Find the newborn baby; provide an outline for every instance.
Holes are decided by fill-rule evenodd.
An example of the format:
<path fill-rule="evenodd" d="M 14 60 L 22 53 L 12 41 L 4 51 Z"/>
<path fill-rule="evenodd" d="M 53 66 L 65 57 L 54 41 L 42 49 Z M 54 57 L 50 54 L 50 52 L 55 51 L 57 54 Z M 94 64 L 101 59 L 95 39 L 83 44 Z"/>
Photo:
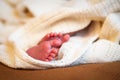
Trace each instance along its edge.
<path fill-rule="evenodd" d="M 59 34 L 55 33 L 50 33 L 46 35 L 38 44 L 39 45 L 34 46 L 31 48 L 30 48 L 25 52 L 29 53 L 27 54 L 33 58 L 44 61 L 48 61 L 47 62 L 52 60 L 57 56 L 59 49 L 63 43 L 68 41 L 70 37 L 71 36 L 67 34 L 57 33 Z"/>

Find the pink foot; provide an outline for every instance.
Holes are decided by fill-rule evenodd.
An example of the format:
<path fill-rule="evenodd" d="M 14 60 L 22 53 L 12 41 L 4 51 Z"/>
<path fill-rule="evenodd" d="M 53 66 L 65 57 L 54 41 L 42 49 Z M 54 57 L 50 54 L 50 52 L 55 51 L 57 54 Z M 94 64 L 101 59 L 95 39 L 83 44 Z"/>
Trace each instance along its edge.
<path fill-rule="evenodd" d="M 44 37 L 42 41 L 44 41 L 45 40 L 50 42 L 51 46 L 52 47 L 54 51 L 50 53 L 50 54 L 47 59 L 49 61 L 53 60 L 54 58 L 55 57 L 56 57 L 59 49 L 63 43 L 69 40 L 70 36 L 67 34 L 63 35 L 62 33 L 56 34 L 58 33 L 50 33 L 48 34 Z M 55 51 L 56 50 L 58 51 Z M 55 54 L 56 54 L 56 55 L 55 56 Z"/>
<path fill-rule="evenodd" d="M 46 35 L 41 41 L 38 45 L 31 48 L 26 51 L 30 56 L 36 59 L 46 61 L 51 61 L 52 60 L 57 56 L 59 48 L 60 48 L 63 43 L 69 40 L 70 36 L 67 34 L 64 35 L 60 33 L 59 34 L 55 33 L 50 33 Z"/>
<path fill-rule="evenodd" d="M 56 47 L 60 47 L 63 43 L 68 41 L 70 37 L 70 35 L 66 34 L 64 35 L 61 33 L 56 34 L 58 33 L 50 33 L 48 34 L 42 39 L 40 43 L 38 43 L 38 45 L 43 42 L 46 41 L 50 41 L 51 45 L 51 46 Z"/>
<path fill-rule="evenodd" d="M 39 46 L 35 46 L 27 50 L 27 53 L 32 57 L 39 60 L 47 61 L 51 61 L 52 60 L 57 56 L 58 50 L 57 48 L 51 49 L 53 48 L 45 47 L 47 46 L 42 47 L 38 45 Z"/>

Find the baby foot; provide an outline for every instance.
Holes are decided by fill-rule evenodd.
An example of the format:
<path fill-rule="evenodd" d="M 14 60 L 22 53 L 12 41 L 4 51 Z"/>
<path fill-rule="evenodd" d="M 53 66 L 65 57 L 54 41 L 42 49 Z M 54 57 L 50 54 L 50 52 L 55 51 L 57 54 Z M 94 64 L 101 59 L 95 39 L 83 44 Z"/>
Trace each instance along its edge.
<path fill-rule="evenodd" d="M 65 42 L 69 40 L 70 36 L 67 34 L 64 35 L 60 33 L 59 34 L 55 33 L 50 33 L 46 35 L 37 46 L 35 46 L 27 50 L 27 53 L 32 57 L 39 60 L 47 61 L 51 61 L 52 60 L 57 56 L 58 52 L 59 49 L 61 45 Z"/>
<path fill-rule="evenodd" d="M 57 56 L 58 50 L 57 48 L 52 48 L 49 42 L 44 42 L 42 43 L 40 44 L 42 45 L 38 45 L 31 48 L 26 51 L 29 55 L 30 56 L 33 58 L 44 61 L 51 61 L 52 60 Z"/>
<path fill-rule="evenodd" d="M 50 33 L 46 35 L 41 41 L 38 45 L 44 41 L 50 41 L 51 45 L 51 46 L 56 47 L 60 47 L 63 43 L 68 41 L 70 37 L 70 35 L 66 34 L 64 35 L 61 33 L 56 34 L 58 33 Z"/>

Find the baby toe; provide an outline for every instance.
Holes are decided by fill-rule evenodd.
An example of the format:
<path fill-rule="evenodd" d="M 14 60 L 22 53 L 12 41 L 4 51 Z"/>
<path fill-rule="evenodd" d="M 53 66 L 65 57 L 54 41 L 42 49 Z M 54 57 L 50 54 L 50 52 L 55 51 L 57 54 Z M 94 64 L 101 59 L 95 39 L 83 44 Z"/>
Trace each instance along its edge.
<path fill-rule="evenodd" d="M 66 34 L 65 36 L 64 34 L 62 41 L 65 42 L 69 40 L 70 39 L 70 35 Z"/>
<path fill-rule="evenodd" d="M 57 35 L 57 33 L 53 33 L 53 36 L 56 37 Z"/>
<path fill-rule="evenodd" d="M 64 35 L 62 33 L 58 33 L 58 37 L 60 38 Z"/>
<path fill-rule="evenodd" d="M 51 36 L 49 37 L 53 37 L 54 35 L 54 33 L 52 31 L 49 35 Z"/>
<path fill-rule="evenodd" d="M 46 34 L 44 38 L 47 39 L 50 37 L 50 34 Z"/>
<path fill-rule="evenodd" d="M 58 53 L 58 49 L 54 48 L 51 50 L 51 53 Z"/>
<path fill-rule="evenodd" d="M 49 59 L 45 59 L 46 62 L 49 62 Z"/>
<path fill-rule="evenodd" d="M 50 57 L 46 58 L 50 61 L 54 59 L 52 56 L 48 56 Z"/>
<path fill-rule="evenodd" d="M 50 56 L 54 58 L 55 56 L 56 58 L 56 54 L 54 53 L 50 53 Z"/>

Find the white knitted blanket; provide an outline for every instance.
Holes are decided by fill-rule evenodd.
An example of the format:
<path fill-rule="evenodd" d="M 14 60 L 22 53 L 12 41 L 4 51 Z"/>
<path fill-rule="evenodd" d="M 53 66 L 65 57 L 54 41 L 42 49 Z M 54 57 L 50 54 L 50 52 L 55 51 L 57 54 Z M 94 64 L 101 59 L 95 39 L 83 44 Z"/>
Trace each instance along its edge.
<path fill-rule="evenodd" d="M 34 4 L 35 3 L 39 3 L 40 1 L 41 0 L 36 0 L 36 2 L 31 0 L 26 0 L 24 3 L 25 6 L 28 7 L 35 17 L 35 18 L 30 21 L 24 25 L 21 26 L 24 26 L 16 30 L 10 35 L 7 38 L 0 46 L 0 62 L 1 62 L 6 65 L 13 68 L 34 69 L 43 69 L 57 67 L 62 67 L 75 65 L 89 63 L 100 63 L 107 62 L 120 61 L 120 0 L 63 0 L 63 3 L 61 3 L 57 0 L 55 4 L 53 0 L 50 3 L 48 0 L 48 3 L 43 1 L 44 5 Z M 50 62 L 46 62 L 34 59 L 27 54 L 26 51 L 29 48 L 37 44 L 47 33 L 54 32 L 60 32 L 64 33 L 77 32 L 75 31 L 80 31 L 75 34 L 77 35 L 71 36 L 71 37 L 69 41 L 63 44 L 59 51 L 58 58 L 58 60 L 55 60 Z M 56 5 L 58 1 L 59 5 Z M 44 10 L 47 9 L 49 10 Z"/>

